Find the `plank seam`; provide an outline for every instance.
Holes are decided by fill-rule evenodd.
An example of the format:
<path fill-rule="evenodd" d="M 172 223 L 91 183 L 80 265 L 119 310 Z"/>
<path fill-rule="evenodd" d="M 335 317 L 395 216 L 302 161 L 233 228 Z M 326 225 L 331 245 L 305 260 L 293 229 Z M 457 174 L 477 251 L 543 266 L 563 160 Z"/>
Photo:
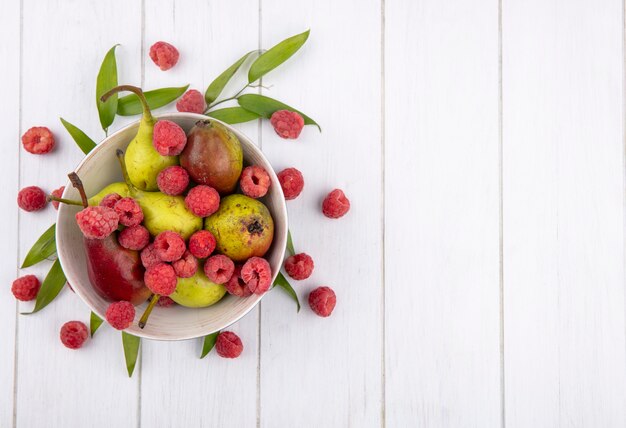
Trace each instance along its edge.
<path fill-rule="evenodd" d="M 140 48 L 141 60 L 140 64 L 141 86 L 143 88 L 145 84 L 145 0 L 141 0 L 140 3 Z M 145 344 L 144 340 L 141 346 L 137 370 L 137 405 L 136 409 L 137 415 L 137 427 L 141 428 L 142 424 L 142 363 Z"/>
<path fill-rule="evenodd" d="M 503 186 L 503 69 L 502 65 L 503 61 L 503 35 L 502 12 L 502 0 L 498 0 L 498 90 L 499 94 L 498 107 L 498 124 L 499 142 L 498 146 L 499 166 L 498 176 L 499 184 L 499 308 L 500 324 L 499 328 L 500 352 L 500 380 L 501 400 L 500 404 L 501 420 L 501 427 L 506 428 L 505 391 L 505 383 L 504 328 L 504 246 L 504 229 L 503 225 L 504 221 Z"/>
<path fill-rule="evenodd" d="M 385 0 L 381 0 L 381 89 L 381 132 L 381 234 L 381 280 L 382 284 L 381 295 L 381 428 L 386 426 L 386 336 L 385 310 L 386 306 L 385 297 L 385 281 L 386 277 L 385 272 L 386 259 L 385 254 L 385 185 L 385 101 L 386 103 L 385 93 Z"/>
<path fill-rule="evenodd" d="M 261 329 L 262 321 L 262 302 L 260 301 L 258 305 L 257 351 L 257 356 L 256 403 L 256 427 L 260 428 L 261 424 L 261 347 L 262 333 Z M 262 50 L 262 0 L 258 0 L 258 49 Z M 257 125 L 258 141 L 259 147 L 262 151 L 262 127 L 261 120 L 257 119 Z M 262 94 L 263 77 L 261 77 L 259 81 L 258 93 Z"/>

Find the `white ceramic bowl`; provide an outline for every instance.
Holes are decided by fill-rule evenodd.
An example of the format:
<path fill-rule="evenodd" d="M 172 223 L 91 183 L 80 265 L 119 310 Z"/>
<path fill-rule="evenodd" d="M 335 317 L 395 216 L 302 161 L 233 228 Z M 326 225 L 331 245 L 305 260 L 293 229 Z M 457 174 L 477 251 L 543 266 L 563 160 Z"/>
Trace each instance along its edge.
<path fill-rule="evenodd" d="M 260 301 L 262 296 L 253 295 L 245 298 L 227 295 L 213 306 L 202 308 L 188 308 L 176 305 L 168 308 L 155 307 L 144 330 L 138 327 L 137 322 L 147 303 L 137 307 L 135 322 L 126 331 L 131 334 L 145 338 L 161 340 L 178 340 L 196 338 L 221 330 L 243 317 Z M 104 319 L 105 312 L 110 302 L 100 296 L 91 285 L 88 275 L 82 234 L 75 221 L 75 215 L 81 207 L 60 204 L 58 213 L 56 233 L 56 242 L 59 259 L 68 281 L 78 296 L 99 316 Z M 90 198 L 108 184 L 122 180 L 121 172 L 115 153 L 118 148 L 124 149 L 136 134 L 138 121 L 109 136 L 84 158 L 75 170 L 81 179 Z M 285 200 L 278 180 L 269 162 L 258 148 L 244 135 L 228 125 L 224 124 L 241 140 L 244 158 L 244 165 L 255 164 L 264 167 L 271 177 L 270 190 L 263 200 L 272 214 L 275 225 L 275 233 L 273 243 L 266 256 L 271 266 L 274 279 L 281 268 L 285 250 L 288 226 Z M 189 113 L 173 113 L 159 116 L 159 119 L 166 119 L 177 122 L 187 133 L 198 120 L 207 119 L 206 116 Z M 79 194 L 68 181 L 63 198 L 80 200 Z"/>

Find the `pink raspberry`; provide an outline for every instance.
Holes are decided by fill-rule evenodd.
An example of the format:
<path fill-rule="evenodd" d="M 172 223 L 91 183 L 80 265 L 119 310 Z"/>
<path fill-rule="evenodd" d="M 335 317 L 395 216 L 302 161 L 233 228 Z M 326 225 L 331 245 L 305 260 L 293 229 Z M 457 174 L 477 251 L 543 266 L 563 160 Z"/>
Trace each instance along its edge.
<path fill-rule="evenodd" d="M 172 263 L 172 267 L 173 267 L 176 274 L 179 278 L 187 278 L 192 277 L 196 273 L 198 266 L 198 261 L 189 251 L 185 251 L 182 257 L 178 260 Z"/>
<path fill-rule="evenodd" d="M 114 207 L 115 212 L 119 215 L 119 223 L 125 226 L 130 227 L 138 225 L 143 221 L 144 215 L 140 206 L 136 200 L 130 197 L 124 197 L 117 202 Z"/>
<path fill-rule="evenodd" d="M 292 200 L 296 198 L 301 192 L 303 190 L 304 184 L 303 176 L 300 171 L 295 168 L 287 168 L 282 171 L 277 175 L 286 200 Z"/>
<path fill-rule="evenodd" d="M 36 186 L 30 186 L 24 188 L 19 191 L 17 199 L 18 206 L 22 209 L 29 212 L 41 210 L 46 206 L 47 202 L 47 197 L 44 191 L 40 188 Z"/>
<path fill-rule="evenodd" d="M 145 284 L 154 294 L 158 294 L 164 296 L 168 296 L 175 291 L 177 283 L 177 277 L 173 267 L 166 263 L 161 262 L 146 269 L 144 276 L 144 280 Z"/>
<path fill-rule="evenodd" d="M 270 178 L 265 169 L 256 165 L 245 167 L 240 178 L 240 186 L 244 194 L 253 198 L 259 198 L 265 196 L 271 184 Z"/>
<path fill-rule="evenodd" d="M 322 210 L 323 214 L 327 217 L 336 219 L 342 217 L 349 211 L 350 207 L 350 203 L 345 195 L 341 189 L 335 189 L 329 193 L 324 200 L 322 206 Z"/>
<path fill-rule="evenodd" d="M 149 243 L 141 252 L 140 255 L 142 263 L 145 268 L 148 268 L 157 264 L 161 262 L 161 261 L 157 255 L 153 243 Z"/>
<path fill-rule="evenodd" d="M 241 277 L 241 265 L 237 265 L 230 279 L 224 285 L 229 294 L 234 295 L 240 297 L 249 297 L 252 293 L 246 284 Z"/>
<path fill-rule="evenodd" d="M 140 225 L 135 226 L 127 227 L 120 232 L 118 236 L 118 241 L 121 246 L 128 249 L 133 250 L 141 250 L 145 248 L 149 243 L 150 239 L 150 235 L 148 230 L 144 226 Z"/>
<path fill-rule="evenodd" d="M 200 258 L 207 258 L 214 250 L 216 246 L 216 240 L 212 233 L 206 230 L 200 230 L 192 235 L 189 240 L 189 250 L 195 257 Z"/>
<path fill-rule="evenodd" d="M 304 126 L 304 120 L 302 116 L 296 112 L 285 110 L 278 110 L 271 115 L 270 122 L 277 134 L 281 137 L 287 139 L 297 139 Z"/>
<path fill-rule="evenodd" d="M 23 301 L 30 301 L 35 299 L 39 291 L 41 285 L 39 279 L 34 275 L 27 275 L 16 279 L 12 284 L 11 290 L 16 299 Z"/>
<path fill-rule="evenodd" d="M 189 185 L 189 175 L 183 167 L 177 166 L 171 166 L 162 170 L 157 177 L 157 184 L 160 191 L 165 194 L 170 195 L 181 195 Z"/>
<path fill-rule="evenodd" d="M 67 348 L 72 349 L 78 349 L 82 347 L 84 343 L 87 339 L 89 334 L 87 327 L 83 322 L 77 321 L 69 321 L 62 326 L 60 330 L 60 340 Z"/>
<path fill-rule="evenodd" d="M 205 217 L 209 216 L 218 210 L 220 201 L 219 193 L 212 187 L 205 185 L 198 185 L 189 191 L 185 199 L 186 206 L 194 215 L 201 217 Z"/>
<path fill-rule="evenodd" d="M 89 206 L 76 214 L 76 220 L 78 225 L 85 237 L 95 239 L 103 239 L 107 237 L 117 229 L 119 220 L 119 217 L 115 210 L 106 207 L 98 206 Z"/>
<path fill-rule="evenodd" d="M 226 331 L 220 333 L 217 338 L 215 346 L 217 352 L 220 357 L 227 358 L 236 358 L 242 353 L 243 349 L 243 345 L 241 339 L 234 333 L 230 331 Z"/>
<path fill-rule="evenodd" d="M 175 66 L 178 61 L 179 57 L 179 53 L 177 49 L 172 45 L 168 43 L 162 41 L 158 41 L 151 46 L 149 53 L 149 55 L 153 62 L 163 71 L 168 70 Z"/>
<path fill-rule="evenodd" d="M 158 153 L 164 156 L 177 156 L 182 152 L 187 142 L 187 138 L 184 130 L 177 124 L 168 120 L 160 120 L 154 125 L 153 138 L 153 144 Z"/>
<path fill-rule="evenodd" d="M 55 146 L 55 140 L 53 135 L 47 127 L 33 127 L 28 129 L 21 138 L 24 149 L 30 153 L 35 154 L 45 154 L 50 152 Z"/>
<path fill-rule="evenodd" d="M 334 292 L 331 288 L 324 286 L 315 289 L 310 293 L 308 299 L 309 305 L 313 311 L 318 315 L 322 317 L 326 317 L 330 316 L 336 304 L 336 296 Z"/>
<path fill-rule="evenodd" d="M 204 272 L 211 281 L 217 284 L 226 284 L 232 276 L 235 268 L 234 263 L 231 259 L 224 255 L 214 255 L 207 259 L 204 265 Z"/>
<path fill-rule="evenodd" d="M 268 291 L 271 285 L 272 275 L 271 268 L 267 260 L 259 257 L 252 257 L 246 261 L 241 270 L 241 277 L 251 291 L 256 294 L 260 295 Z"/>
<path fill-rule="evenodd" d="M 186 112 L 202 114 L 206 107 L 204 96 L 198 91 L 193 89 L 188 91 L 180 98 L 176 104 L 177 111 L 182 112 Z"/>
<path fill-rule="evenodd" d="M 308 278 L 311 274 L 314 268 L 314 263 L 312 258 L 308 254 L 304 253 L 301 253 L 288 257 L 284 264 L 287 274 L 292 278 L 296 280 L 303 280 Z"/>
<path fill-rule="evenodd" d="M 135 308 L 129 301 L 119 301 L 110 304 L 106 311 L 105 316 L 108 323 L 117 330 L 123 330 L 131 326 L 135 316 Z"/>
<path fill-rule="evenodd" d="M 60 188 L 56 189 L 52 192 L 52 196 L 56 197 L 57 198 L 61 198 L 63 193 L 65 189 L 65 186 L 61 186 Z M 59 210 L 58 209 L 60 202 L 52 200 L 51 202 L 55 209 Z"/>
<path fill-rule="evenodd" d="M 166 296 L 161 296 L 157 302 L 157 306 L 162 307 L 170 307 L 176 304 L 175 303 L 170 297 Z"/>
<path fill-rule="evenodd" d="M 100 206 L 104 206 L 110 208 L 114 208 L 117 202 L 121 200 L 122 196 L 116 193 L 112 193 L 107 195 L 103 198 L 99 204 Z"/>
<path fill-rule="evenodd" d="M 155 251 L 157 256 L 161 261 L 170 262 L 176 261 L 182 257 L 186 249 L 184 240 L 178 233 L 171 231 L 165 231 L 157 235 L 153 242 Z"/>

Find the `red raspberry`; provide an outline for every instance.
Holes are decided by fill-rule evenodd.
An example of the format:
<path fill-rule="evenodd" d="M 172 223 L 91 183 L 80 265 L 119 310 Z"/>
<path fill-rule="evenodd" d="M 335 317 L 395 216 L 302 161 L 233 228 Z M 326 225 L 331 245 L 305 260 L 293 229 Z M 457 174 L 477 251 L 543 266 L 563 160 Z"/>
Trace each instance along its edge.
<path fill-rule="evenodd" d="M 186 249 L 184 240 L 178 233 L 171 231 L 163 231 L 153 241 L 155 251 L 157 256 L 161 261 L 170 262 L 176 261 L 182 257 Z"/>
<path fill-rule="evenodd" d="M 301 192 L 303 190 L 304 184 L 303 176 L 300 171 L 295 168 L 288 168 L 278 173 L 278 179 L 280 183 L 286 200 L 292 200 L 296 198 Z"/>
<path fill-rule="evenodd" d="M 105 316 L 108 323 L 117 330 L 123 330 L 131 326 L 135 316 L 135 308 L 129 301 L 119 301 L 110 304 L 106 311 Z"/>
<path fill-rule="evenodd" d="M 157 306 L 162 307 L 170 307 L 176 304 L 175 303 L 170 297 L 166 296 L 161 296 L 157 302 Z"/>
<path fill-rule="evenodd" d="M 204 96 L 200 92 L 196 90 L 189 90 L 180 98 L 176 104 L 177 111 L 182 112 L 186 112 L 202 114 L 206 107 Z"/>
<path fill-rule="evenodd" d="M 119 217 L 115 210 L 106 207 L 98 206 L 91 206 L 84 209 L 76 214 L 76 220 L 78 225 L 85 237 L 96 239 L 103 239 L 110 235 L 118 228 Z"/>
<path fill-rule="evenodd" d="M 30 186 L 24 188 L 19 191 L 17 199 L 18 206 L 22 209 L 29 212 L 41 210 L 46 206 L 47 202 L 47 197 L 44 191 L 40 188 L 36 186 Z"/>
<path fill-rule="evenodd" d="M 316 314 L 322 317 L 326 317 L 330 316 L 336 304 L 336 296 L 333 290 L 329 287 L 323 286 L 324 287 L 319 287 L 312 291 L 309 295 L 308 301 L 311 308 Z"/>
<path fill-rule="evenodd" d="M 118 241 L 121 246 L 128 249 L 133 250 L 141 250 L 146 247 L 149 243 L 150 239 L 150 235 L 148 230 L 144 226 L 140 225 L 135 225 L 137 226 L 128 227 L 124 229 L 119 233 L 118 237 Z"/>
<path fill-rule="evenodd" d="M 252 293 L 246 284 L 241 277 L 241 265 L 237 265 L 230 279 L 224 285 L 229 294 L 234 295 L 240 297 L 249 297 Z"/>
<path fill-rule="evenodd" d="M 153 293 L 165 296 L 168 296 L 175 291 L 177 283 L 177 277 L 173 267 L 166 263 L 161 262 L 146 269 L 144 276 L 144 280 L 145 284 Z"/>
<path fill-rule="evenodd" d="M 122 199 L 122 196 L 116 193 L 112 193 L 107 195 L 103 198 L 99 204 L 100 206 L 104 206 L 110 208 L 114 208 L 117 202 Z"/>
<path fill-rule="evenodd" d="M 73 349 L 77 349 L 82 347 L 84 343 L 87 339 L 89 334 L 87 327 L 83 322 L 77 321 L 69 321 L 64 324 L 61 328 L 60 333 L 60 338 L 63 344 L 68 348 Z"/>
<path fill-rule="evenodd" d="M 195 257 L 200 258 L 207 258 L 214 250 L 216 246 L 216 240 L 212 233 L 206 230 L 200 230 L 192 235 L 189 240 L 189 250 Z"/>
<path fill-rule="evenodd" d="M 177 49 L 172 45 L 162 41 L 160 41 L 153 44 L 150 49 L 149 55 L 153 62 L 163 71 L 168 70 L 175 66 L 178 61 L 179 57 L 179 53 Z"/>
<path fill-rule="evenodd" d="M 15 298 L 21 301 L 30 301 L 35 299 L 39 291 L 41 285 L 39 279 L 34 275 L 27 275 L 16 279 L 12 284 L 11 290 Z"/>
<path fill-rule="evenodd" d="M 234 263 L 231 259 L 224 255 L 214 255 L 207 259 L 204 265 L 204 272 L 211 281 L 217 284 L 226 284 L 232 276 L 235 268 Z"/>
<path fill-rule="evenodd" d="M 267 260 L 259 257 L 252 257 L 246 261 L 241 270 L 241 277 L 248 287 L 253 293 L 260 295 L 268 291 L 271 285 L 272 275 L 271 268 Z"/>
<path fill-rule="evenodd" d="M 65 186 L 61 186 L 61 187 L 57 189 L 52 192 L 52 196 L 56 197 L 57 198 L 61 198 L 63 193 L 65 189 Z M 52 200 L 51 202 L 55 209 L 59 210 L 58 209 L 60 202 Z"/>
<path fill-rule="evenodd" d="M 154 125 L 153 138 L 153 144 L 158 153 L 164 156 L 177 156 L 182 152 L 187 142 L 187 138 L 184 130 L 180 126 L 173 122 L 168 120 L 160 120 Z"/>
<path fill-rule="evenodd" d="M 33 127 L 28 129 L 21 139 L 25 150 L 33 154 L 45 154 L 50 152 L 55 146 L 55 140 L 53 135 L 47 127 Z"/>
<path fill-rule="evenodd" d="M 277 134 L 281 137 L 287 139 L 297 139 L 304 126 L 304 120 L 302 116 L 296 112 L 285 110 L 278 110 L 271 115 L 270 122 Z"/>
<path fill-rule="evenodd" d="M 253 198 L 259 198 L 265 196 L 271 184 L 270 177 L 264 168 L 255 165 L 246 167 L 242 172 L 240 180 L 240 186 L 244 194 Z"/>
<path fill-rule="evenodd" d="M 329 193 L 324 200 L 322 206 L 322 211 L 325 216 L 336 219 L 341 217 L 349 211 L 350 207 L 350 203 L 345 195 L 341 189 L 335 189 Z"/>
<path fill-rule="evenodd" d="M 230 331 L 226 331 L 220 333 L 217 338 L 215 346 L 217 352 L 220 357 L 227 358 L 236 358 L 242 353 L 243 349 L 243 345 L 241 339 L 234 333 Z"/>
<path fill-rule="evenodd" d="M 153 243 L 151 243 L 144 248 L 141 252 L 140 255 L 142 263 L 145 268 L 148 268 L 157 264 L 161 262 L 161 261 L 157 255 Z"/>
<path fill-rule="evenodd" d="M 114 207 L 115 212 L 119 215 L 119 223 L 125 226 L 130 227 L 138 225 L 143 221 L 144 215 L 140 206 L 136 200 L 130 197 L 124 197 L 117 202 Z"/>
<path fill-rule="evenodd" d="M 303 280 L 308 278 L 311 274 L 314 268 L 314 263 L 312 258 L 308 254 L 304 253 L 300 253 L 293 256 L 288 257 L 284 264 L 287 274 L 292 278 L 296 280 Z"/>
<path fill-rule="evenodd" d="M 219 193 L 212 187 L 205 185 L 198 185 L 189 191 L 185 199 L 186 206 L 194 215 L 201 217 L 205 217 L 209 216 L 218 210 L 220 201 Z"/>
<path fill-rule="evenodd" d="M 185 251 L 182 257 L 178 260 L 172 263 L 172 266 L 177 276 L 181 278 L 187 278 L 192 277 L 196 273 L 198 266 L 198 261 L 189 251 Z"/>
<path fill-rule="evenodd" d="M 171 166 L 162 170 L 157 177 L 157 184 L 160 191 L 165 194 L 170 195 L 181 195 L 185 190 L 189 184 L 189 175 L 183 167 L 177 166 Z"/>

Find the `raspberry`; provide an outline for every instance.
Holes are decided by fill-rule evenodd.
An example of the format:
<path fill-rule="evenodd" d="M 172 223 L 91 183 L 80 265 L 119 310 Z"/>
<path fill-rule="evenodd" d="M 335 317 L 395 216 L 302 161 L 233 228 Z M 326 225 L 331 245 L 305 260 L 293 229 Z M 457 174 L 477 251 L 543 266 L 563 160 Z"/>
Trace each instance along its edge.
<path fill-rule="evenodd" d="M 322 206 L 322 211 L 324 215 L 330 218 L 340 218 L 348 212 L 350 208 L 350 203 L 345 195 L 341 189 L 335 189 L 329 193 L 324 200 Z"/>
<path fill-rule="evenodd" d="M 57 198 L 61 198 L 63 193 L 65 189 L 65 186 L 61 186 L 61 187 L 55 190 L 51 193 L 52 195 L 53 196 Z M 55 201 L 51 201 L 51 202 L 54 207 L 54 208 L 58 210 L 59 204 L 61 202 Z"/>
<path fill-rule="evenodd" d="M 162 170 L 157 177 L 157 184 L 160 191 L 165 194 L 170 195 L 179 195 L 183 193 L 189 184 L 189 175 L 185 169 L 179 166 L 171 166 Z"/>
<path fill-rule="evenodd" d="M 162 307 L 170 307 L 174 305 L 176 303 L 170 297 L 166 296 L 161 296 L 157 302 L 157 306 Z"/>
<path fill-rule="evenodd" d="M 314 263 L 312 258 L 308 254 L 304 253 L 300 253 L 293 256 L 288 257 L 284 264 L 287 274 L 292 278 L 296 280 L 303 280 L 308 278 L 311 274 L 314 268 Z"/>
<path fill-rule="evenodd" d="M 272 274 L 270 265 L 265 259 L 258 257 L 252 257 L 246 261 L 241 270 L 241 277 L 251 291 L 259 296 L 264 293 L 270 288 L 271 284 Z"/>
<path fill-rule="evenodd" d="M 336 304 L 336 296 L 333 290 L 329 287 L 323 286 L 324 287 L 319 287 L 312 291 L 309 295 L 308 301 L 311 308 L 316 314 L 322 317 L 326 317 L 330 316 Z"/>
<path fill-rule="evenodd" d="M 182 112 L 186 112 L 202 114 L 206 107 L 204 96 L 200 92 L 196 90 L 189 90 L 180 98 L 176 104 L 177 111 Z"/>
<path fill-rule="evenodd" d="M 19 191 L 17 199 L 18 206 L 22 209 L 29 212 L 41 210 L 46 206 L 47 202 L 47 197 L 44 191 L 40 188 L 36 186 L 30 186 L 24 188 Z"/>
<path fill-rule="evenodd" d="M 118 228 L 119 217 L 115 210 L 106 207 L 98 206 L 91 206 L 84 209 L 76 214 L 76 220 L 78 225 L 85 237 L 96 239 L 103 239 L 110 235 Z"/>
<path fill-rule="evenodd" d="M 220 357 L 227 358 L 236 358 L 242 353 L 243 349 L 243 345 L 241 339 L 234 333 L 230 331 L 226 331 L 220 333 L 217 338 L 215 346 L 217 352 Z"/>
<path fill-rule="evenodd" d="M 166 263 L 161 262 L 146 269 L 144 276 L 144 280 L 145 284 L 153 293 L 161 295 L 168 296 L 175 291 L 177 283 L 177 278 L 173 267 Z"/>
<path fill-rule="evenodd" d="M 68 348 L 73 349 L 77 349 L 82 347 L 84 343 L 87 339 L 89 334 L 87 327 L 83 322 L 77 321 L 69 321 L 62 326 L 60 330 L 60 338 L 62 343 Z"/>
<path fill-rule="evenodd" d="M 47 127 L 32 127 L 25 132 L 21 139 L 24 149 L 30 153 L 35 154 L 45 154 L 51 151 L 55 146 L 55 140 L 53 135 Z"/>
<path fill-rule="evenodd" d="M 153 138 L 153 144 L 158 153 L 164 156 L 177 156 L 182 152 L 186 144 L 187 138 L 184 130 L 180 126 L 173 122 L 168 120 L 160 120 L 154 125 Z"/>
<path fill-rule="evenodd" d="M 241 175 L 240 181 L 240 185 L 243 193 L 248 196 L 254 198 L 259 198 L 265 196 L 271 183 L 269 175 L 264 168 L 255 165 L 253 166 L 249 166 L 244 169 Z"/>
<path fill-rule="evenodd" d="M 146 247 L 149 243 L 150 237 L 149 231 L 145 227 L 141 225 L 135 225 L 137 226 L 128 227 L 124 229 L 119 233 L 118 237 L 118 241 L 121 246 L 128 249 L 133 250 L 141 250 Z"/>
<path fill-rule="evenodd" d="M 114 207 L 115 212 L 119 215 L 119 223 L 125 226 L 130 227 L 135 226 L 139 224 L 143 221 L 144 217 L 142 210 L 140 206 L 137 201 L 132 198 L 128 197 L 124 197 L 117 202 Z"/>
<path fill-rule="evenodd" d="M 155 251 L 157 256 L 161 261 L 170 262 L 176 261 L 182 257 L 186 249 L 184 240 L 178 233 L 171 231 L 163 231 L 153 241 Z"/>
<path fill-rule="evenodd" d="M 177 49 L 172 45 L 162 41 L 160 41 L 153 44 L 150 48 L 149 55 L 153 62 L 163 71 L 168 70 L 175 66 L 178 61 L 179 57 L 179 53 Z"/>
<path fill-rule="evenodd" d="M 296 112 L 285 110 L 278 110 L 271 115 L 270 122 L 276 132 L 281 138 L 290 139 L 297 139 L 304 126 L 304 120 L 302 116 Z"/>
<path fill-rule="evenodd" d="M 119 301 L 110 304 L 106 311 L 105 316 L 108 323 L 117 330 L 123 330 L 131 326 L 135 316 L 135 308 L 129 301 Z"/>
<path fill-rule="evenodd" d="M 141 252 L 140 255 L 142 263 L 145 268 L 148 268 L 157 264 L 161 262 L 157 255 L 153 243 L 151 243 L 144 248 Z"/>
<path fill-rule="evenodd" d="M 280 183 L 286 200 L 292 200 L 296 198 L 300 194 L 303 189 L 304 185 L 303 177 L 300 171 L 295 168 L 288 168 L 278 173 L 278 179 Z"/>
<path fill-rule="evenodd" d="M 189 251 L 185 251 L 182 257 L 178 260 L 172 263 L 172 266 L 177 276 L 181 278 L 187 278 L 192 277 L 196 273 L 198 265 L 198 261 Z"/>
<path fill-rule="evenodd" d="M 192 235 L 189 240 L 189 250 L 195 257 L 200 258 L 207 258 L 214 250 L 216 246 L 216 240 L 212 233 L 206 230 L 200 230 Z"/>
<path fill-rule="evenodd" d="M 16 299 L 23 301 L 30 301 L 35 299 L 39 291 L 41 285 L 39 279 L 34 275 L 27 275 L 16 279 L 12 284 L 11 290 Z"/>
<path fill-rule="evenodd" d="M 107 195 L 103 198 L 99 204 L 100 206 L 104 206 L 110 208 L 114 208 L 117 202 L 122 199 L 122 196 L 116 193 L 112 193 Z"/>
<path fill-rule="evenodd" d="M 240 297 L 249 297 L 252 293 L 246 284 L 241 277 L 241 265 L 237 265 L 230 279 L 224 285 L 229 294 L 234 295 Z"/>
<path fill-rule="evenodd" d="M 198 185 L 189 191 L 185 199 L 186 206 L 192 213 L 200 217 L 206 217 L 212 214 L 218 210 L 220 201 L 219 193 L 212 187 L 204 185 Z"/>
<path fill-rule="evenodd" d="M 232 276 L 235 268 L 234 263 L 231 259 L 223 255 L 214 255 L 207 259 L 204 265 L 204 272 L 211 281 L 217 284 L 226 284 Z"/>

